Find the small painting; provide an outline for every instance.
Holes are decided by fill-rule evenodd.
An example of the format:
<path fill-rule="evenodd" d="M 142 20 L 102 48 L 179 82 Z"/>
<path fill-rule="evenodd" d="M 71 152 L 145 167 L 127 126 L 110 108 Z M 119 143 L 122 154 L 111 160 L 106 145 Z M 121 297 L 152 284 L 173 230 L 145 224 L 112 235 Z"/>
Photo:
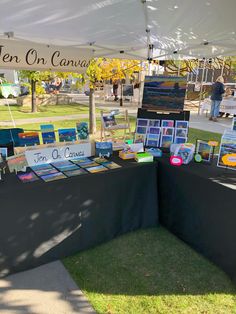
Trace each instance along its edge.
<path fill-rule="evenodd" d="M 62 142 L 67 142 L 76 141 L 76 130 L 74 128 L 71 128 L 67 129 L 58 129 L 59 141 Z"/>

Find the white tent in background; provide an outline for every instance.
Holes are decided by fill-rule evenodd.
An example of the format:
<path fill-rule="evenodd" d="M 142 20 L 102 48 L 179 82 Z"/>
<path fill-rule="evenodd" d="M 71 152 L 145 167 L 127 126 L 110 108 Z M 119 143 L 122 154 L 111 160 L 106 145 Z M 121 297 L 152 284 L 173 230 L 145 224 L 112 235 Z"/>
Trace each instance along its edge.
<path fill-rule="evenodd" d="M 0 45 L 3 45 L 1 39 L 7 39 L 13 43 L 20 43 L 32 48 L 32 42 L 39 44 L 63 46 L 69 49 L 75 49 L 79 52 L 82 48 L 88 48 L 95 56 L 139 59 L 155 58 L 168 59 L 188 57 L 205 58 L 217 56 L 229 56 L 236 55 L 236 24 L 235 20 L 236 4 L 235 0 L 118 0 L 24 0 L 20 1 L 10 0 L 0 0 Z M 7 66 L 2 60 L 3 52 L 0 56 L 0 67 Z M 89 50 L 85 50 L 86 55 Z"/>

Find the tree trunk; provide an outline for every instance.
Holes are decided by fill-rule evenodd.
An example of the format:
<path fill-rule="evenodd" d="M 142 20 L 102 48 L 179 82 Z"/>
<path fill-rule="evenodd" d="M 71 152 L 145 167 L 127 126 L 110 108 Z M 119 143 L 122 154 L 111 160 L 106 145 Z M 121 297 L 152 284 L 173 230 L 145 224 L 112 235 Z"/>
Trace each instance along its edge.
<path fill-rule="evenodd" d="M 89 128 L 90 134 L 95 134 L 96 132 L 96 121 L 95 104 L 95 100 L 94 89 L 92 88 L 90 88 L 89 101 Z"/>
<path fill-rule="evenodd" d="M 32 99 L 31 106 L 32 104 L 31 111 L 32 112 L 37 112 L 36 96 L 36 81 L 32 80 L 31 81 L 31 85 Z"/>

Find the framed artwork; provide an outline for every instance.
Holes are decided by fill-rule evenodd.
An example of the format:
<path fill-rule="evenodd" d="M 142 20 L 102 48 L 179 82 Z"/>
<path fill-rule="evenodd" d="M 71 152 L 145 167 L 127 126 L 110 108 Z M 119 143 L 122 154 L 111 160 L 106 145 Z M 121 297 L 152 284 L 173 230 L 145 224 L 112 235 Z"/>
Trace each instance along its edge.
<path fill-rule="evenodd" d="M 211 161 L 213 157 L 214 150 L 212 146 L 208 144 L 208 141 L 198 140 L 196 142 L 196 154 L 198 154 L 202 157 L 202 161 L 208 162 L 212 162 Z"/>

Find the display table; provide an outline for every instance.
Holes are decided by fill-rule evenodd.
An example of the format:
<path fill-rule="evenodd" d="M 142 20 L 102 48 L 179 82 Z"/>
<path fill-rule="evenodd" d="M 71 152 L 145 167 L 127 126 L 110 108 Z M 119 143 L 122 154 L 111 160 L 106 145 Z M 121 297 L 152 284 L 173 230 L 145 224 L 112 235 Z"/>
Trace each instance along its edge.
<path fill-rule="evenodd" d="M 112 239 L 121 234 L 140 228 L 157 226 L 158 222 L 157 186 L 156 163 L 141 164 L 134 162 L 126 162 L 114 159 L 113 160 L 124 167 L 96 174 L 87 174 L 47 183 L 40 180 L 32 183 L 23 183 L 13 174 L 5 175 L 5 182 L 1 183 L 0 195 L 1 205 L 0 234 L 0 275 L 3 276 L 7 274 L 28 269 L 75 253 Z"/>
<path fill-rule="evenodd" d="M 181 239 L 220 267 L 236 282 L 236 208 L 235 204 L 236 198 L 236 172 L 232 170 L 228 170 L 205 164 L 197 164 L 193 162 L 189 165 L 184 165 L 180 167 L 169 166 L 169 159 L 161 159 L 158 163 L 158 181 L 159 203 L 159 215 L 160 223 Z"/>
<path fill-rule="evenodd" d="M 223 99 L 220 105 L 220 112 L 223 112 L 231 114 L 236 114 L 236 97 L 230 97 L 228 98 L 223 98 Z M 205 99 L 205 100 L 201 102 L 200 107 L 200 114 L 202 114 L 205 112 L 203 111 L 210 112 L 211 108 L 211 100 L 208 98 Z"/>

